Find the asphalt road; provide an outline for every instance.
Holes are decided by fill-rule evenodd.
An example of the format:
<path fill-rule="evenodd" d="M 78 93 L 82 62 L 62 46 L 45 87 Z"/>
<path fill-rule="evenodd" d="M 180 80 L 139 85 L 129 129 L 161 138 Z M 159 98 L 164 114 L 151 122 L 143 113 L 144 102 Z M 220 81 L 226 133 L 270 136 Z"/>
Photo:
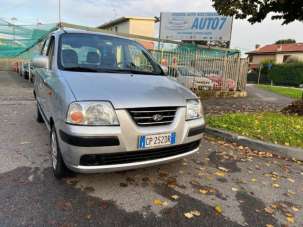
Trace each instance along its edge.
<path fill-rule="evenodd" d="M 211 98 L 204 101 L 205 106 L 204 107 L 205 111 L 207 115 L 212 114 L 222 114 L 228 112 L 259 112 L 268 111 L 272 112 L 281 111 L 285 107 L 289 105 L 293 100 L 290 98 L 261 89 L 258 89 L 256 85 L 252 84 L 248 84 L 246 89 L 248 96 L 239 98 L 229 98 L 221 99 Z"/>
<path fill-rule="evenodd" d="M 54 178 L 50 167 L 48 131 L 44 125 L 36 123 L 34 118 L 35 104 L 32 94 L 32 86 L 13 73 L 0 72 L 0 202 L 0 226 L 154 226 L 250 226 L 254 227 L 265 226 L 303 226 L 303 168 L 302 163 L 273 157 L 264 152 L 251 151 L 247 148 L 241 147 L 211 138 L 204 138 L 201 144 L 200 151 L 190 158 L 166 165 L 131 171 L 116 173 L 84 175 L 78 174 L 60 181 Z M 188 219 L 184 213 L 189 213 L 194 216 Z"/>

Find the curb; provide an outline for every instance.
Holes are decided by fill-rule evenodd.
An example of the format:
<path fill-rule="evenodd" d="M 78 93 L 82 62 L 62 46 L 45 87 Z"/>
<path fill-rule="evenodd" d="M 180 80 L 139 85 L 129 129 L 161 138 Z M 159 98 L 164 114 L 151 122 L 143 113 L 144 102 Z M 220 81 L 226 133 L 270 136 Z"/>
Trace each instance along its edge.
<path fill-rule="evenodd" d="M 245 137 L 244 136 L 240 136 L 236 134 L 228 132 L 218 129 L 207 127 L 205 129 L 205 133 L 213 136 L 222 138 L 227 141 L 232 142 L 234 142 L 252 149 L 262 151 L 267 151 L 282 157 L 289 158 L 293 158 L 297 160 L 303 161 L 303 149 L 297 148 L 293 148 L 285 146 L 269 143 L 262 141 Z"/>

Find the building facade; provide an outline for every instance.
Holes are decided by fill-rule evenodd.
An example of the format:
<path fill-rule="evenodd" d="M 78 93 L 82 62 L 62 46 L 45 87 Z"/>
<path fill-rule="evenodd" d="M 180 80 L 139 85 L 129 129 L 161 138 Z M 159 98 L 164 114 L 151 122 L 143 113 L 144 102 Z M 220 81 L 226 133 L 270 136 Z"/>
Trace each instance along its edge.
<path fill-rule="evenodd" d="M 282 64 L 290 60 L 291 59 L 295 59 L 303 62 L 303 43 L 294 43 L 290 44 L 272 44 L 261 47 L 257 46 L 255 50 L 250 52 L 246 53 L 248 55 L 250 67 L 251 69 L 258 68 L 260 64 L 267 61 L 271 61 L 274 63 L 278 64 Z"/>
<path fill-rule="evenodd" d="M 120 18 L 119 18 L 99 26 L 98 27 L 98 28 L 114 32 L 128 34 L 150 37 L 154 38 L 155 36 L 155 28 L 156 18 L 150 17 L 122 17 Z M 147 49 L 153 49 L 154 47 L 154 42 L 144 41 L 143 40 L 139 42 Z"/>

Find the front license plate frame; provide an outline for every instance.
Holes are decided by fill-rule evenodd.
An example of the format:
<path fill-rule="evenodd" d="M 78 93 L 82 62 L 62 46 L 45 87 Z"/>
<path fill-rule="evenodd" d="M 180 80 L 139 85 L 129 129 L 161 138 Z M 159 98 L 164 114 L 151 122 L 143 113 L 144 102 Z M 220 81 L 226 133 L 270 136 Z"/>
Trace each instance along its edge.
<path fill-rule="evenodd" d="M 175 145 L 176 143 L 176 133 L 174 132 L 170 132 L 172 133 L 157 134 L 149 135 L 145 135 L 139 136 L 138 143 L 138 147 L 139 149 L 143 149 L 159 147 L 167 145 Z"/>

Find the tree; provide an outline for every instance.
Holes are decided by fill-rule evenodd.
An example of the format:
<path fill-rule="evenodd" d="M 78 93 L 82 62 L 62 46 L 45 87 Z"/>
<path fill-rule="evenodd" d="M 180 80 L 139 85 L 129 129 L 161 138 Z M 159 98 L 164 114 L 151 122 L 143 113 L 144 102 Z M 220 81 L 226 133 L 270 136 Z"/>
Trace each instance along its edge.
<path fill-rule="evenodd" d="M 303 21 L 303 0 L 212 0 L 215 8 L 220 15 L 230 16 L 234 16 L 239 19 L 246 19 L 253 24 L 264 20 L 268 14 L 273 13 L 271 17 L 273 19 L 283 19 L 283 24 L 287 24 L 296 20 Z"/>
<path fill-rule="evenodd" d="M 296 40 L 292 39 L 282 39 L 277 41 L 276 40 L 275 44 L 287 44 L 296 43 Z"/>
<path fill-rule="evenodd" d="M 212 0 L 214 6 L 217 11 L 220 15 L 231 16 L 235 16 L 236 19 L 246 19 L 252 24 L 259 22 L 261 22 L 266 18 L 268 14 L 272 14 L 271 19 L 279 19 L 283 20 L 282 24 L 288 24 L 296 20 L 303 21 L 303 0 Z M 303 113 L 303 92 L 302 95 L 302 100 L 293 103 L 293 106 L 295 106 L 296 111 L 291 112 Z M 292 108 L 291 106 L 288 108 Z"/>

